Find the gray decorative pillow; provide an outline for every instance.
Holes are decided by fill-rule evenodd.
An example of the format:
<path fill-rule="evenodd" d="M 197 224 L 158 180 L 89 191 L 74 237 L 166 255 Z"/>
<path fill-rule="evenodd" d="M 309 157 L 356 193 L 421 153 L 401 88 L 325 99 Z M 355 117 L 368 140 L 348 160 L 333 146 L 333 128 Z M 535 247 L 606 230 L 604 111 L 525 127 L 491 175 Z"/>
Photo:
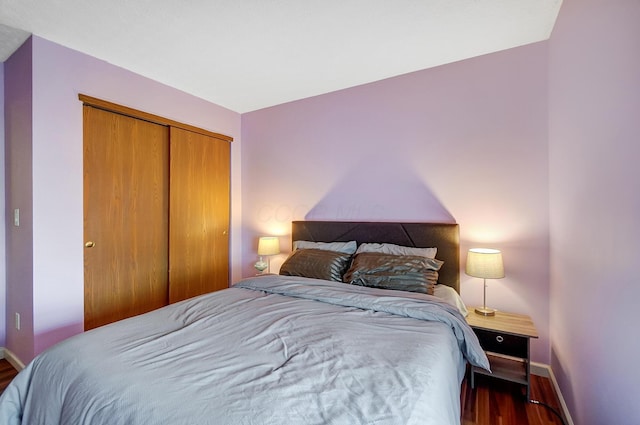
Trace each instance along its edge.
<path fill-rule="evenodd" d="M 424 293 L 432 295 L 438 278 L 438 271 L 443 264 L 440 260 L 416 256 L 392 255 L 380 253 L 365 252 L 356 255 L 350 267 L 344 276 L 343 281 L 350 284 L 387 289 Z"/>
<path fill-rule="evenodd" d="M 293 242 L 293 250 L 304 249 L 317 249 L 333 251 L 349 254 L 355 254 L 357 247 L 356 241 L 340 242 L 320 242 L 306 241 L 298 240 Z"/>
<path fill-rule="evenodd" d="M 351 255 L 339 252 L 319 249 L 299 249 L 292 252 L 282 265 L 280 269 L 280 275 L 296 276 L 321 279 L 342 282 L 342 278 L 350 263 Z"/>

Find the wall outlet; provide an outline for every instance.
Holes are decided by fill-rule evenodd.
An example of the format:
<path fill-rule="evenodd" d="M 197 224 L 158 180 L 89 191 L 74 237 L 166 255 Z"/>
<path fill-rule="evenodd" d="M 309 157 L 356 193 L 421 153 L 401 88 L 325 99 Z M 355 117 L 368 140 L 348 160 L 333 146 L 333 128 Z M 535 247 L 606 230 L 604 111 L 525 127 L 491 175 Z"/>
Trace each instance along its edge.
<path fill-rule="evenodd" d="M 21 323 L 20 322 L 20 314 L 16 312 L 15 315 L 15 328 L 18 330 L 20 330 Z"/>

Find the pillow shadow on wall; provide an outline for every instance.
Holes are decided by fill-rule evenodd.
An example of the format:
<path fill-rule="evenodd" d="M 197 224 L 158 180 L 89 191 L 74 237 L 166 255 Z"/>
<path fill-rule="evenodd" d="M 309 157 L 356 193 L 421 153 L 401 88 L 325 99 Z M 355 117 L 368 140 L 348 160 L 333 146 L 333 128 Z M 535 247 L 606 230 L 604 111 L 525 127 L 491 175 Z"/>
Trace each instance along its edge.
<path fill-rule="evenodd" d="M 455 219 L 426 183 L 423 178 L 405 165 L 391 167 L 387 162 L 382 166 L 374 166 L 367 164 L 353 168 L 329 190 L 325 196 L 305 214 L 305 220 L 350 221 L 426 222 L 456 223 Z"/>

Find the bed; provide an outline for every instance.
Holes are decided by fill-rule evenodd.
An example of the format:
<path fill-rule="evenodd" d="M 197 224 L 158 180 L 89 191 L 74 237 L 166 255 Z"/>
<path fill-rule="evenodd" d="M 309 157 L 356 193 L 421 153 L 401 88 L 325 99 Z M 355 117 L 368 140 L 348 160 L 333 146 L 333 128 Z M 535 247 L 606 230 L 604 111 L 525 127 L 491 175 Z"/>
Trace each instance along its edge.
<path fill-rule="evenodd" d="M 292 239 L 296 248 L 282 266 L 286 275 L 269 275 L 244 279 L 232 288 L 196 297 L 132 318 L 113 323 L 67 339 L 37 356 L 14 380 L 0 398 L 0 424 L 220 424 L 227 425 L 250 424 L 460 424 L 460 388 L 467 362 L 488 369 L 488 362 L 453 295 L 459 288 L 458 225 L 418 223 L 301 222 L 292 224 Z M 438 266 L 436 285 L 431 273 L 421 273 L 419 285 L 412 277 L 414 262 Z M 335 255 L 336 242 L 367 249 L 350 255 L 345 269 L 343 256 Z M 301 274 L 320 271 L 353 277 L 350 283 Z M 403 261 L 380 267 L 380 259 L 387 255 Z M 422 254 L 426 248 L 437 248 L 436 258 L 424 260 Z M 324 258 L 331 254 L 330 267 L 320 267 L 314 258 Z M 358 256 L 369 260 L 360 263 L 365 267 L 353 269 Z M 385 252 L 390 246 L 404 249 L 401 254 Z M 397 289 L 408 282 L 413 291 Z M 373 263 L 376 273 L 364 273 Z"/>

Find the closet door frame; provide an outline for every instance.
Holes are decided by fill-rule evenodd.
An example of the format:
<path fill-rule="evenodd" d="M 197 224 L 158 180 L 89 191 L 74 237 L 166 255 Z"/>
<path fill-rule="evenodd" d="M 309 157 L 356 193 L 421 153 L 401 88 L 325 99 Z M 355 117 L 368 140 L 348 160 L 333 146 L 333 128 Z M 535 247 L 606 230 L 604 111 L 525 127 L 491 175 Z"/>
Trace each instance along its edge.
<path fill-rule="evenodd" d="M 215 138 L 223 141 L 232 142 L 233 137 L 217 133 L 159 116 L 128 107 L 120 105 L 82 94 L 78 94 L 79 100 L 85 104 L 93 107 L 143 120 L 162 125 L 179 128 Z"/>

